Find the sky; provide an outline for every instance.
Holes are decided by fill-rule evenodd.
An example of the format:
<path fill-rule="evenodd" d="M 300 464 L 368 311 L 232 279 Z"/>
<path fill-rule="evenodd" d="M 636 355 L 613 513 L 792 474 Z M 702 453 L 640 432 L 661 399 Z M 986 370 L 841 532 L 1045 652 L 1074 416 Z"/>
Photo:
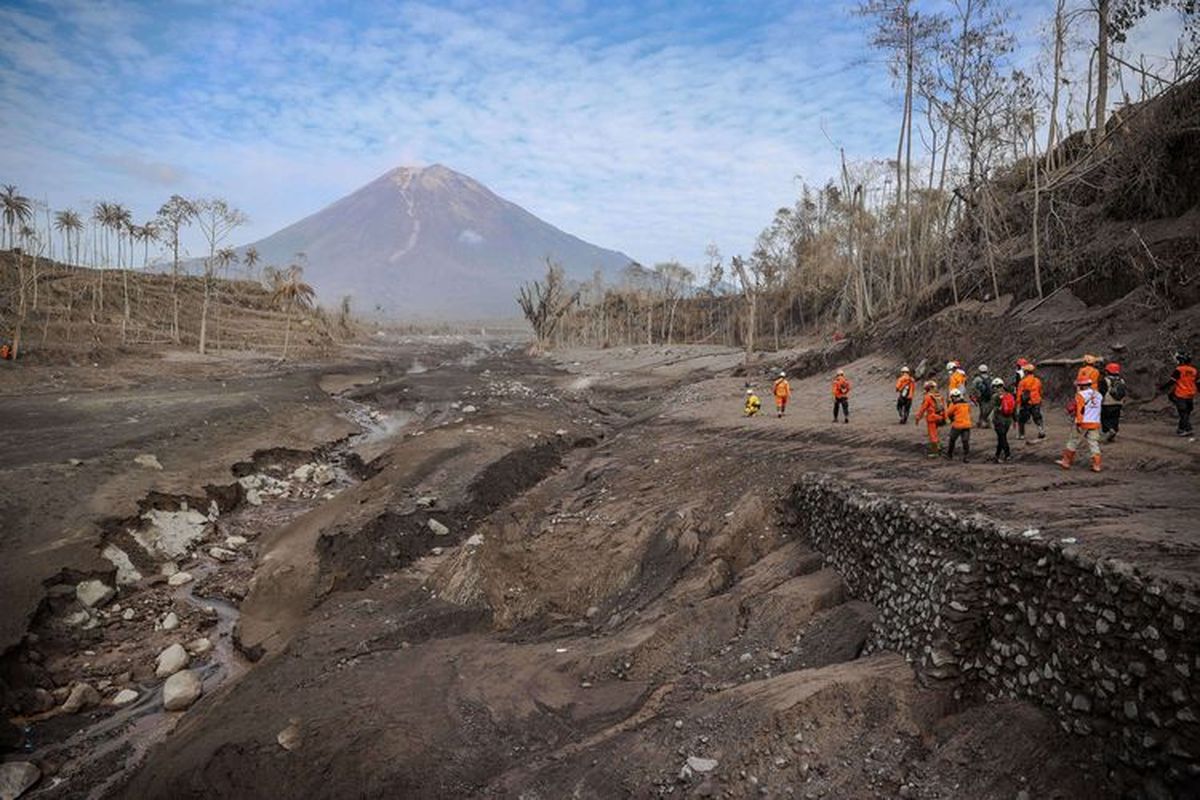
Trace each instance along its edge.
<path fill-rule="evenodd" d="M 840 147 L 853 159 L 882 158 L 894 149 L 901 102 L 882 55 L 869 49 L 869 22 L 854 14 L 855 2 L 620 0 L 373 2 L 54 0 L 43 2 L 0 2 L 0 181 L 57 208 L 88 208 L 99 199 L 122 202 L 144 221 L 172 194 L 224 197 L 250 216 L 234 243 L 255 241 L 323 207 L 396 166 L 440 163 L 471 176 L 537 216 L 596 245 L 617 249 L 646 264 L 672 259 L 698 265 L 711 241 L 727 255 L 748 251 L 777 208 L 794 202 L 800 178 L 817 184 L 836 174 Z M 1052 0 L 1011 4 L 1014 30 L 1023 43 L 1015 58 L 1033 63 L 1041 24 L 1054 12 Z M 1159 15 L 1139 29 L 1130 46 L 1164 56 L 1177 31 L 1178 20 Z"/>

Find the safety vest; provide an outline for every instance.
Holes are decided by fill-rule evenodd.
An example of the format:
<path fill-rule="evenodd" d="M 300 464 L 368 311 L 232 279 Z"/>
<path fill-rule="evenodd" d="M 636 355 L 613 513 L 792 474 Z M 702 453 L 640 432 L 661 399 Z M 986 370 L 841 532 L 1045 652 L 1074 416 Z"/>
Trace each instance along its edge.
<path fill-rule="evenodd" d="M 1075 421 L 1078 427 L 1085 429 L 1098 429 L 1101 425 L 1101 414 L 1102 398 L 1097 390 L 1090 388 L 1077 392 L 1075 400 Z"/>

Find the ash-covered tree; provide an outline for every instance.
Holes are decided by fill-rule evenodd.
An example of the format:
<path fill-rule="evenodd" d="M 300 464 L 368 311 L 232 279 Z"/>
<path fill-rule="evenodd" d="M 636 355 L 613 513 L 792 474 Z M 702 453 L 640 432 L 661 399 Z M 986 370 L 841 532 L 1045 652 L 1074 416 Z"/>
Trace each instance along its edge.
<path fill-rule="evenodd" d="M 179 320 L 180 306 L 178 291 L 178 281 L 180 270 L 180 233 L 182 229 L 196 220 L 199 210 L 195 201 L 189 200 L 179 195 L 173 195 L 158 211 L 159 226 L 165 241 L 170 247 L 172 254 L 172 266 L 170 291 L 172 299 L 172 341 L 178 344 L 180 340 Z"/>
<path fill-rule="evenodd" d="M 272 284 L 272 295 L 274 303 L 286 312 L 285 336 L 281 360 L 286 360 L 290 341 L 290 332 L 293 316 L 299 310 L 311 309 L 315 299 L 315 290 L 311 285 L 303 281 L 303 267 L 298 263 L 293 263 L 284 270 L 278 270 L 268 267 L 268 274 Z"/>
<path fill-rule="evenodd" d="M 33 202 L 27 197 L 19 194 L 17 187 L 13 185 L 5 185 L 0 191 L 0 212 L 3 216 L 4 224 L 4 229 L 7 233 L 7 243 L 10 250 L 16 246 L 16 236 L 18 228 L 29 223 L 33 213 Z"/>
<path fill-rule="evenodd" d="M 546 262 L 547 268 L 544 281 L 534 281 L 520 286 L 517 301 L 525 318 L 534 331 L 535 341 L 530 351 L 536 354 L 543 352 L 548 346 L 551 338 L 564 314 L 578 301 L 579 292 L 571 293 L 567 287 L 565 274 L 561 266 L 548 258 Z"/>
<path fill-rule="evenodd" d="M 213 295 L 217 288 L 217 270 L 223 267 L 227 269 L 233 258 L 225 257 L 218 258 L 218 252 L 231 232 L 248 221 L 247 215 L 231 206 L 224 199 L 214 198 L 199 201 L 195 203 L 197 211 L 197 223 L 209 247 L 209 253 L 204 265 L 203 295 L 199 335 L 198 352 L 204 355 L 207 345 L 207 333 L 209 312 Z"/>

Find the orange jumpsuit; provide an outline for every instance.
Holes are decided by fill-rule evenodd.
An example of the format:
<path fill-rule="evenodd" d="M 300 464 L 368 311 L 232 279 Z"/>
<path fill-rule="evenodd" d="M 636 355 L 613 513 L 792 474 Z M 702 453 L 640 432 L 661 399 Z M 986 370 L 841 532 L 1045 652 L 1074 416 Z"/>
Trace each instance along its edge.
<path fill-rule="evenodd" d="M 914 400 L 916 388 L 916 382 L 909 373 L 902 373 L 896 382 L 895 387 L 897 398 L 896 408 L 901 424 L 906 424 Z"/>
<path fill-rule="evenodd" d="M 927 424 L 927 432 L 929 447 L 931 455 L 940 451 L 940 447 L 938 427 L 944 418 L 944 403 L 940 394 L 935 391 L 928 391 L 924 394 L 923 401 L 914 420 L 918 422 L 924 418 Z"/>
<path fill-rule="evenodd" d="M 777 409 L 778 416 L 783 416 L 791 393 L 789 382 L 784 378 L 778 378 L 773 385 L 773 393 Z"/>
<path fill-rule="evenodd" d="M 965 372 L 959 368 L 950 373 L 948 384 L 948 391 L 952 391 L 957 388 L 960 389 L 965 389 L 965 385 L 967 380 L 967 376 Z"/>

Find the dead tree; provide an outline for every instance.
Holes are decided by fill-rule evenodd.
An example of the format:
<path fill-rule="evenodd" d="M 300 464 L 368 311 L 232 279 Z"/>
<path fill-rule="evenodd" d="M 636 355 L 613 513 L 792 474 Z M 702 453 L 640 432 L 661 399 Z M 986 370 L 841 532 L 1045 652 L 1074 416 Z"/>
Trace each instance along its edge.
<path fill-rule="evenodd" d="M 537 354 L 545 351 L 561 319 L 579 299 L 579 292 L 569 293 L 566 284 L 565 274 L 561 266 L 547 258 L 547 270 L 544 282 L 536 281 L 520 286 L 517 301 L 522 310 L 524 316 L 534 331 L 535 341 L 530 351 Z"/>

